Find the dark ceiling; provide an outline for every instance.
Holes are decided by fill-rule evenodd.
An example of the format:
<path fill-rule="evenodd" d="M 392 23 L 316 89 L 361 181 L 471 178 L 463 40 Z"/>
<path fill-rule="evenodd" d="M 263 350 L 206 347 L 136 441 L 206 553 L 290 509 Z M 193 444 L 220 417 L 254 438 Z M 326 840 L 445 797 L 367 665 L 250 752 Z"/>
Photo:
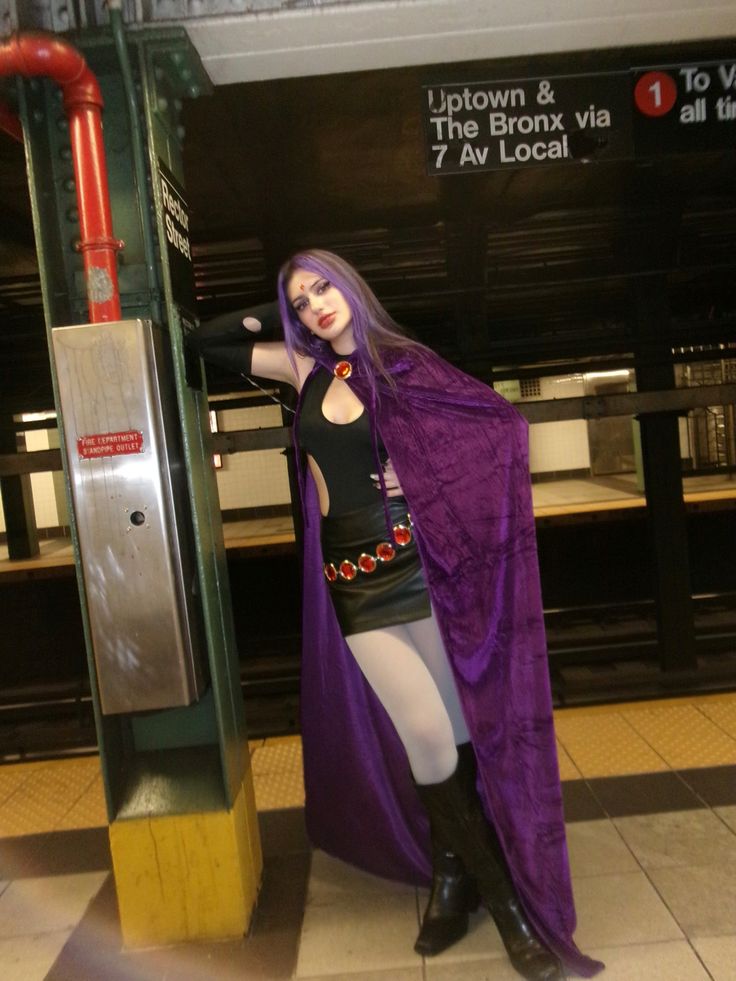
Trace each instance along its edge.
<path fill-rule="evenodd" d="M 424 82 L 586 73 L 657 64 L 736 57 L 735 41 L 644 51 L 622 51 L 321 76 L 227 86 L 186 105 L 185 172 L 191 210 L 197 286 L 201 316 L 273 297 L 277 267 L 297 247 L 333 248 L 359 267 L 395 316 L 430 344 L 479 375 L 501 365 L 542 372 L 544 364 L 626 356 L 633 346 L 632 293 L 656 273 L 666 280 L 673 330 L 671 340 L 683 346 L 721 342 L 736 323 L 736 188 L 733 151 L 665 157 L 657 160 L 579 163 L 458 176 L 428 177 L 424 163 L 419 90 Z M 50 385 L 22 148 L 0 135 L 0 315 L 4 323 L 0 343 L 0 404 L 4 413 L 50 407 Z"/>

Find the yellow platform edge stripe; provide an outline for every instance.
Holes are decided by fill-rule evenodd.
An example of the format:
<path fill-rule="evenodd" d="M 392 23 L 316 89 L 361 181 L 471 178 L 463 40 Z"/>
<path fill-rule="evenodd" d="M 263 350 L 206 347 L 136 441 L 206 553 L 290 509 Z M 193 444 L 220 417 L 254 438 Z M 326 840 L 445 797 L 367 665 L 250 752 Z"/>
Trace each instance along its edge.
<path fill-rule="evenodd" d="M 127 948 L 150 947 L 189 941 L 239 938 L 247 932 L 257 900 L 263 864 L 252 783 L 249 777 L 241 786 L 232 810 L 115 821 L 108 827 L 123 941 Z"/>

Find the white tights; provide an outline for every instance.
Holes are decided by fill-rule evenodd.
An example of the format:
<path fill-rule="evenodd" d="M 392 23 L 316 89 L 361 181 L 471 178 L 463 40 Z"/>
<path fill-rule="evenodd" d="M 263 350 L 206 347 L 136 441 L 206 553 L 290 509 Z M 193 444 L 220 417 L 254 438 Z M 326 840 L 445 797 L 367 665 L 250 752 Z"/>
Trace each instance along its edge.
<path fill-rule="evenodd" d="M 430 618 L 351 635 L 345 639 L 362 672 L 389 715 L 406 750 L 414 779 L 420 784 L 440 783 L 454 772 L 457 762 L 457 746 L 469 739 L 455 683 L 434 615 Z"/>

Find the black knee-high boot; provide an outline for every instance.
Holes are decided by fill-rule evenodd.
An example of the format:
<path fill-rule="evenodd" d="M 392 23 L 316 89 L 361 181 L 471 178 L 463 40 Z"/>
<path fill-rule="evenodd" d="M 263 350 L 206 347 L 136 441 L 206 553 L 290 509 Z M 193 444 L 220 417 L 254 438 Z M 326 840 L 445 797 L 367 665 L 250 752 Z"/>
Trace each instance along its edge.
<path fill-rule="evenodd" d="M 492 915 L 514 968 L 529 981 L 561 981 L 565 975 L 560 961 L 537 937 L 524 912 L 507 868 L 496 832 L 486 819 L 476 788 L 476 764 L 472 748 L 469 744 L 459 755 L 459 762 L 455 773 L 442 783 L 416 786 L 420 797 L 430 816 L 431 823 L 459 856 L 470 874 L 475 878 L 484 904 Z"/>
<path fill-rule="evenodd" d="M 424 956 L 435 956 L 460 940 L 467 934 L 469 920 L 468 914 L 477 910 L 480 904 L 480 897 L 475 879 L 467 873 L 462 860 L 455 852 L 432 820 L 430 826 L 432 855 L 433 877 L 429 900 L 423 916 L 422 923 L 414 948 L 417 953 Z"/>

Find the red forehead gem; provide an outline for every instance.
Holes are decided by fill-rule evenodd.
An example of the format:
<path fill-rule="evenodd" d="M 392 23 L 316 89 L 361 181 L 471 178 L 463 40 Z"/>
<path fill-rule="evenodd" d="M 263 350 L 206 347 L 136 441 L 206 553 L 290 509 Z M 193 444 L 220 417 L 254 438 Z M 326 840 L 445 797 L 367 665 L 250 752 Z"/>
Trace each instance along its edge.
<path fill-rule="evenodd" d="M 394 539 L 399 546 L 404 546 L 410 543 L 412 539 L 412 534 L 410 529 L 403 525 L 397 525 L 393 527 Z"/>
<path fill-rule="evenodd" d="M 352 373 L 352 367 L 349 361 L 338 361 L 333 370 L 335 377 L 343 380 L 349 378 Z"/>
<path fill-rule="evenodd" d="M 359 556 L 358 565 L 361 571 L 365 573 L 373 573 L 377 567 L 377 561 L 371 554 L 363 553 Z"/>
<path fill-rule="evenodd" d="M 355 564 L 348 560 L 345 560 L 339 564 L 339 574 L 344 580 L 351 581 L 357 576 L 357 568 Z"/>
<path fill-rule="evenodd" d="M 376 554 L 379 559 L 384 562 L 390 562 L 395 556 L 396 552 L 394 547 L 389 542 L 381 542 L 376 547 Z"/>
<path fill-rule="evenodd" d="M 328 581 L 332 582 L 336 581 L 337 577 L 337 570 L 333 563 L 327 563 L 324 567 L 324 573 Z"/>

